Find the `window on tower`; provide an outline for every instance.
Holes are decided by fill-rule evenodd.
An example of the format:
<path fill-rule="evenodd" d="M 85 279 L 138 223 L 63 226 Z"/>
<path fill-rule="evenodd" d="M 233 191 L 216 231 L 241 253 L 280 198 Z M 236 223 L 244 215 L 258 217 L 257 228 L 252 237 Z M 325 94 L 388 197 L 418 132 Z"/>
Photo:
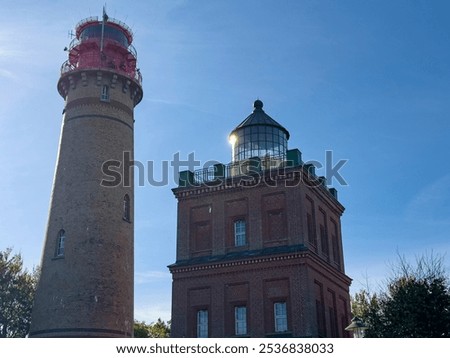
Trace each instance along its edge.
<path fill-rule="evenodd" d="M 275 332 L 284 332 L 288 330 L 287 323 L 287 313 L 286 302 L 275 302 L 274 305 L 274 314 Z"/>
<path fill-rule="evenodd" d="M 58 234 L 57 244 L 56 251 L 56 257 L 63 257 L 65 252 L 65 232 L 64 230 L 60 230 Z"/>
<path fill-rule="evenodd" d="M 110 39 L 116 41 L 121 45 L 127 48 L 130 44 L 125 34 L 120 30 L 114 26 L 110 25 L 107 22 L 102 31 L 102 25 L 99 23 L 96 24 L 88 25 L 82 32 L 81 30 L 80 39 L 82 42 L 101 38 L 103 32 L 104 39 Z"/>
<path fill-rule="evenodd" d="M 236 247 L 240 246 L 244 246 L 247 244 L 246 235 L 246 224 L 245 220 L 241 219 L 234 221 L 234 235 L 235 245 Z"/>
<path fill-rule="evenodd" d="M 131 222 L 131 211 L 130 206 L 131 208 L 130 202 L 130 198 L 128 194 L 127 193 L 124 197 L 123 202 L 123 220 L 130 222 Z"/>
<path fill-rule="evenodd" d="M 247 311 L 246 306 L 236 306 L 235 309 L 235 335 L 246 335 L 247 333 Z"/>
<path fill-rule="evenodd" d="M 102 88 L 100 100 L 103 101 L 108 102 L 110 98 L 109 97 L 109 89 L 108 85 L 103 85 Z"/>
<path fill-rule="evenodd" d="M 200 338 L 207 338 L 208 336 L 208 310 L 204 309 L 197 311 L 197 337 Z"/>
<path fill-rule="evenodd" d="M 248 159 L 254 157 L 264 158 L 265 156 L 285 159 L 287 148 L 287 138 L 285 132 L 281 129 L 273 126 L 263 125 L 254 125 L 239 129 L 234 132 L 230 138 L 230 141 L 233 147 L 232 148 L 233 161 L 238 161 Z"/>

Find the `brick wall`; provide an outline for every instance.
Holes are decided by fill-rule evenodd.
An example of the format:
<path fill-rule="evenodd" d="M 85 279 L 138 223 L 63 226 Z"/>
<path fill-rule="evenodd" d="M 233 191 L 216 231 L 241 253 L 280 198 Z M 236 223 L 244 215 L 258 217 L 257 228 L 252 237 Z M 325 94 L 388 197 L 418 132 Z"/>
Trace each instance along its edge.
<path fill-rule="evenodd" d="M 172 331 L 174 337 L 196 337 L 196 312 L 201 308 L 209 311 L 209 335 L 215 337 L 225 337 L 234 336 L 234 306 L 247 306 L 248 337 L 279 336 L 311 337 L 324 336 L 347 336 L 341 327 L 350 322 L 349 293 L 350 279 L 344 274 L 340 228 L 340 217 L 345 209 L 325 188 L 310 181 L 301 167 L 287 169 L 282 174 L 266 179 L 262 177 L 252 183 L 224 183 L 220 186 L 181 187 L 174 190 L 178 203 L 177 262 L 170 267 L 173 275 Z M 274 331 L 274 302 L 286 302 L 288 332 L 278 333 Z M 246 245 L 234 246 L 234 222 L 238 219 L 246 221 Z M 202 303 L 188 299 L 197 289 L 203 292 Z"/>
<path fill-rule="evenodd" d="M 123 161 L 123 152 L 129 152 L 133 160 L 133 110 L 135 102 L 129 91 L 124 91 L 123 84 L 128 80 L 108 71 L 73 72 L 69 81 L 68 74 L 59 81 L 64 84 L 66 99 L 59 150 L 53 187 L 44 249 L 41 265 L 41 275 L 36 295 L 32 319 L 31 336 L 93 336 L 108 337 L 131 336 L 133 328 L 133 279 L 134 275 L 133 218 L 134 192 L 132 170 L 128 186 L 123 181 L 113 188 L 100 185 L 102 179 L 107 179 L 102 172 L 102 164 L 109 160 Z M 58 242 L 58 232 L 65 231 L 64 256 L 55 255 Z M 124 198 L 127 194 L 130 200 L 130 220 L 124 220 Z M 109 97 L 107 101 L 101 100 L 101 92 L 104 85 L 109 86 Z"/>

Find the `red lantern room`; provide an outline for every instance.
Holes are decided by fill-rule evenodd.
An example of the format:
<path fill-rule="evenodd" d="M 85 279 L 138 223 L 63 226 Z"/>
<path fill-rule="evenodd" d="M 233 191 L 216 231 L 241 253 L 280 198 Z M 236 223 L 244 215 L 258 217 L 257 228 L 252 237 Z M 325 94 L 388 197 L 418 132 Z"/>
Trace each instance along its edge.
<path fill-rule="evenodd" d="M 66 49 L 69 53 L 68 60 L 62 65 L 61 72 L 62 76 L 70 72 L 78 70 L 94 69 L 109 70 L 126 76 L 142 85 L 142 77 L 137 66 L 137 54 L 135 49 L 132 44 L 133 38 L 133 34 L 131 29 L 121 21 L 108 17 L 104 11 L 102 21 L 98 20 L 98 17 L 90 17 L 80 21 L 76 27 L 75 37 Z M 64 91 L 60 88 L 59 91 L 64 98 Z"/>

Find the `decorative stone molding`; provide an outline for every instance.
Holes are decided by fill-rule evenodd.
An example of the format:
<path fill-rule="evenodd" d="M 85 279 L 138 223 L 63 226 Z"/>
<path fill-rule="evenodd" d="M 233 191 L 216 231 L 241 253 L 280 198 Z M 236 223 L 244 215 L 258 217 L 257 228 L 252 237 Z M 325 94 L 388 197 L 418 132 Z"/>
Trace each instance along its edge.
<path fill-rule="evenodd" d="M 82 86 L 86 87 L 88 85 L 88 81 L 86 72 L 81 72 L 81 76 Z"/>
<path fill-rule="evenodd" d="M 115 88 L 117 81 L 118 77 L 117 74 L 113 74 L 112 78 L 111 79 L 111 85 L 110 83 L 111 88 Z"/>
<path fill-rule="evenodd" d="M 103 72 L 99 71 L 97 73 L 97 86 L 101 86 L 102 84 L 102 73 Z"/>

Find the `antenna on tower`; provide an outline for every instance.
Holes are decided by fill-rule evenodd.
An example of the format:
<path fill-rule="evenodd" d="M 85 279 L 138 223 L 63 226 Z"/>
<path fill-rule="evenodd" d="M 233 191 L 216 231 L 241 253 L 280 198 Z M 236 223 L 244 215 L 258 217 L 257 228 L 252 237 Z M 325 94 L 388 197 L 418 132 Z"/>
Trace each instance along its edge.
<path fill-rule="evenodd" d="M 68 30 L 68 37 L 71 38 L 75 37 L 77 35 L 73 33 L 72 30 Z"/>
<path fill-rule="evenodd" d="M 106 3 L 103 7 L 102 25 L 101 30 L 100 50 L 102 52 L 103 52 L 103 48 L 104 34 L 104 30 L 105 24 L 108 20 L 108 16 L 106 13 Z"/>

